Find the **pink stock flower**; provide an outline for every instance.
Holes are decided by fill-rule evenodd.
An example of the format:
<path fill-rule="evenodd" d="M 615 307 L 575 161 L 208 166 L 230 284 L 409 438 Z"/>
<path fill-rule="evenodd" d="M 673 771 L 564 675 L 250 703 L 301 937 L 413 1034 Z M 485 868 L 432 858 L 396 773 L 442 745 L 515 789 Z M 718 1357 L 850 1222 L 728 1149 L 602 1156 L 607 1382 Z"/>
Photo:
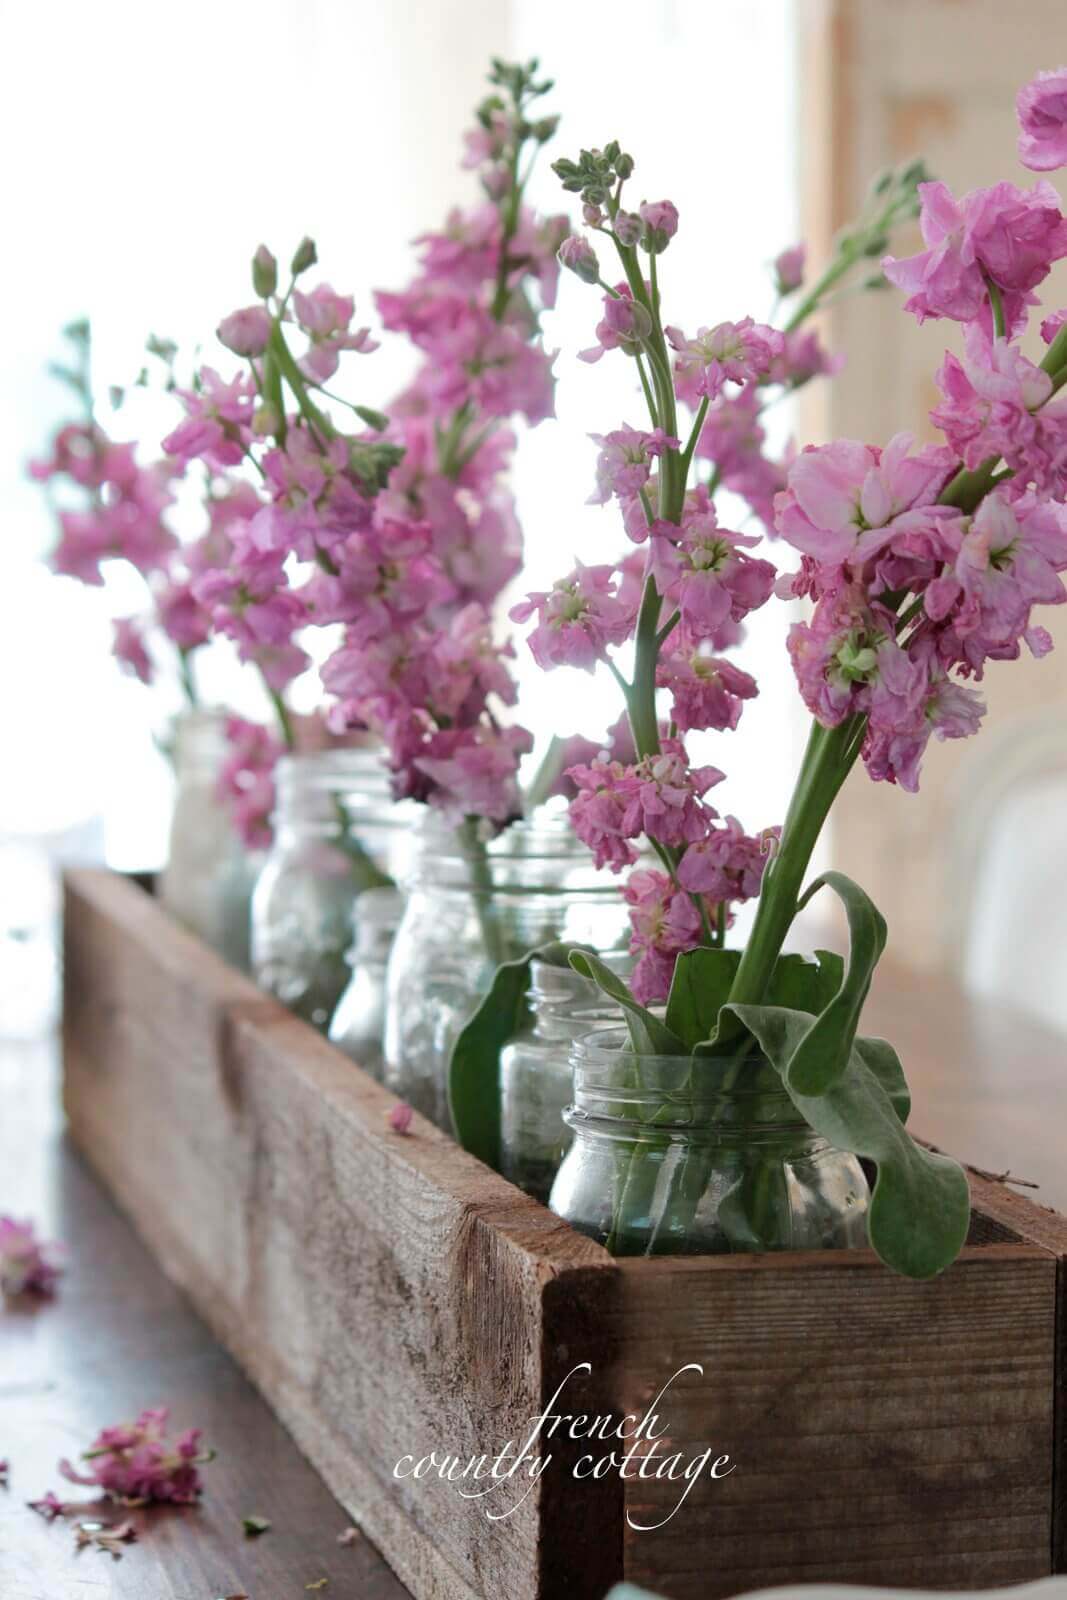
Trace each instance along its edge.
<path fill-rule="evenodd" d="M 936 378 L 944 399 L 929 415 L 968 468 L 975 469 L 987 458 L 1001 456 L 1016 474 L 1017 481 L 1062 495 L 1067 485 L 1067 399 L 1046 404 L 1053 392 L 1051 377 L 1028 360 L 1014 344 L 1002 339 L 991 340 L 976 323 L 966 329 L 964 362 L 948 352 Z"/>
<path fill-rule="evenodd" d="M 661 655 L 657 667 L 656 685 L 669 690 L 672 696 L 671 719 L 680 731 L 736 728 L 745 700 L 756 697 L 758 690 L 755 679 L 729 661 L 705 651 L 702 640 L 688 640 L 684 635 L 676 641 L 672 638 L 669 652 Z"/>
<path fill-rule="evenodd" d="M 135 618 L 120 618 L 113 621 L 113 652 L 122 667 L 148 686 L 153 680 L 154 672 L 153 665 L 147 649 L 142 626 Z"/>
<path fill-rule="evenodd" d="M 632 292 L 626 283 L 617 284 L 614 294 L 605 295 L 603 301 L 603 316 L 595 331 L 598 344 L 579 353 L 579 358 L 588 363 L 596 363 L 607 350 L 620 349 L 627 355 L 639 355 L 652 330 L 651 318 L 644 307 L 633 299 Z"/>
<path fill-rule="evenodd" d="M 481 723 L 471 727 L 445 730 L 434 734 L 426 744 L 426 753 L 415 758 L 413 766 L 431 782 L 426 801 L 457 823 L 467 816 L 478 816 L 504 826 L 522 814 L 522 805 L 517 780 L 518 760 L 532 748 L 533 739 L 524 728 L 501 729 Z"/>
<path fill-rule="evenodd" d="M 953 515 L 947 508 L 931 509 L 956 465 L 954 453 L 946 447 L 924 446 L 913 453 L 913 435 L 900 433 L 883 449 L 843 438 L 825 446 L 805 448 L 789 467 L 787 489 L 776 499 L 777 530 L 786 541 L 824 565 L 861 565 L 892 540 L 904 513 L 923 511 L 927 519 Z"/>
<path fill-rule="evenodd" d="M 614 495 L 624 499 L 632 498 L 647 484 L 651 470 L 651 462 L 667 449 L 678 449 L 681 441 L 658 428 L 651 432 L 638 430 L 626 424 L 606 435 L 595 434 L 589 435 L 600 448 L 596 464 L 597 489 L 589 498 L 589 504 L 604 504 Z"/>
<path fill-rule="evenodd" d="M 696 638 L 711 637 L 727 620 L 739 621 L 749 612 L 762 606 L 773 592 L 775 569 L 769 562 L 749 556 L 743 547 L 758 544 L 758 539 L 718 527 L 714 506 L 709 503 L 706 510 L 689 516 L 680 529 L 663 521 L 654 525 L 649 558 L 650 569 L 663 595 L 677 605 L 687 631 Z"/>
<path fill-rule="evenodd" d="M 190 580 L 171 581 L 158 596 L 157 611 L 160 624 L 171 641 L 182 651 L 189 651 L 205 643 L 210 635 L 210 619 L 194 597 Z"/>
<path fill-rule="evenodd" d="M 1018 151 L 1020 163 L 1034 171 L 1051 171 L 1067 165 L 1067 67 L 1040 72 L 1017 94 L 1016 109 L 1019 124 Z"/>
<path fill-rule="evenodd" d="M 1030 616 L 1034 604 L 1061 604 L 1067 597 L 1059 574 L 1067 569 L 1067 507 L 1027 493 L 1012 502 L 999 490 L 983 500 L 962 538 L 953 568 L 930 583 L 924 597 L 925 612 L 935 623 L 948 622 L 952 635 L 964 641 L 964 657 L 973 668 L 979 667 L 982 657 L 1013 658 L 1019 654 L 1020 640 L 1029 642 Z"/>
<path fill-rule="evenodd" d="M 631 874 L 623 892 L 630 907 L 631 936 L 630 952 L 639 957 L 630 981 L 631 990 L 641 1004 L 654 1004 L 667 999 L 678 954 L 696 947 L 702 940 L 701 914 L 689 894 L 676 888 L 667 874 L 656 870 L 640 869 Z M 718 908 L 705 900 L 705 910 L 714 926 Z"/>
<path fill-rule="evenodd" d="M 414 1113 L 411 1105 L 404 1101 L 397 1101 L 390 1107 L 387 1117 L 388 1124 L 392 1132 L 402 1136 L 409 1133 Z"/>
<path fill-rule="evenodd" d="M 20 1222 L 10 1216 L 0 1216 L 0 1295 L 15 1295 L 26 1293 L 49 1295 L 53 1293 L 61 1269 L 62 1248 L 57 1244 L 39 1239 L 31 1221 Z"/>
<path fill-rule="evenodd" d="M 657 202 L 644 202 L 640 205 L 638 213 L 643 226 L 641 242 L 650 253 L 657 254 L 662 252 L 677 232 L 679 216 L 676 206 L 669 199 Z"/>
<path fill-rule="evenodd" d="M 557 581 L 550 592 L 532 592 L 526 600 L 512 608 L 509 614 L 513 621 L 523 623 L 536 613 L 539 622 L 527 639 L 535 659 L 544 670 L 565 663 L 591 672 L 598 661 L 605 658 L 607 647 L 621 644 L 630 636 L 636 616 L 633 608 L 619 599 L 616 589 L 617 573 L 607 564 L 588 567 L 578 562 L 568 578 Z"/>
<path fill-rule="evenodd" d="M 773 268 L 777 293 L 783 297 L 798 289 L 803 281 L 807 254 L 806 247 L 802 242 L 794 246 L 785 249 L 774 259 Z"/>
<path fill-rule="evenodd" d="M 50 1522 L 66 1514 L 70 1507 L 65 1503 L 52 1491 L 48 1491 L 45 1495 L 38 1500 L 27 1502 L 28 1508 L 33 1510 Z"/>
<path fill-rule="evenodd" d="M 262 355 L 270 337 L 272 326 L 272 318 L 262 305 L 254 305 L 235 311 L 223 319 L 216 331 L 217 338 L 230 351 L 242 357 L 253 357 Z"/>
<path fill-rule="evenodd" d="M 927 249 L 909 258 L 884 257 L 882 265 L 888 279 L 910 296 L 904 306 L 920 320 L 943 317 L 968 322 L 980 317 L 987 329 L 992 327 L 987 276 L 1000 290 L 1008 334 L 1016 332 L 1025 321 L 1026 308 L 1036 302 L 1031 290 L 1046 277 L 1052 264 L 1067 254 L 1067 222 L 1061 214 L 1057 192 L 1044 180 L 1027 191 L 1005 182 L 972 191 L 958 201 L 943 183 L 920 183 L 921 209 L 920 224 Z"/>
<path fill-rule="evenodd" d="M 353 297 L 338 294 L 325 282 L 309 293 L 293 290 L 293 303 L 298 324 L 310 339 L 310 348 L 300 362 L 301 369 L 316 383 L 326 383 L 336 371 L 342 351 L 353 351 L 363 354 L 371 353 L 379 347 L 366 327 L 350 332 L 350 325 L 354 311 Z"/>
<path fill-rule="evenodd" d="M 738 322 L 723 322 L 712 328 L 701 327 L 696 337 L 689 340 L 677 327 L 667 327 L 665 331 L 668 342 L 678 354 L 674 367 L 678 396 L 687 403 L 695 407 L 703 395 L 713 400 L 719 395 L 728 381 L 741 385 L 756 381 L 768 374 L 774 361 L 784 350 L 784 335 L 769 326 L 755 323 L 750 316 Z"/>
<path fill-rule="evenodd" d="M 684 747 L 678 739 L 665 739 L 658 754 L 646 756 L 616 781 L 616 789 L 625 804 L 620 824 L 624 838 L 634 838 L 641 834 L 669 846 L 689 845 L 706 835 L 709 820 L 718 814 L 704 802 L 703 797 L 709 789 L 723 780 L 724 774 L 713 766 L 690 767 Z"/>
<path fill-rule="evenodd" d="M 215 470 L 240 464 L 251 441 L 250 425 L 256 402 L 256 391 L 251 378 L 241 373 L 226 383 L 213 368 L 205 367 L 199 372 L 199 388 L 177 392 L 186 409 L 187 417 L 163 440 L 162 449 L 185 463 L 200 457 Z"/>
<path fill-rule="evenodd" d="M 817 605 L 810 623 L 795 623 L 788 635 L 788 647 L 803 701 L 822 726 L 834 727 L 853 714 L 868 714 L 873 725 L 886 728 L 911 724 L 924 699 L 928 673 L 895 642 L 895 618 L 879 606 L 868 604 L 862 592 L 854 588 L 827 595 Z"/>
<path fill-rule="evenodd" d="M 59 1473 L 70 1482 L 97 1488 L 112 1499 L 124 1501 L 168 1502 L 178 1504 L 193 1504 L 203 1491 L 198 1466 L 212 1459 L 212 1453 L 201 1450 L 201 1429 L 189 1429 L 172 1442 L 167 1437 L 168 1408 L 160 1407 L 143 1411 L 134 1422 L 103 1429 L 81 1459 L 87 1463 L 87 1471 L 79 1472 L 66 1460 L 59 1462 Z"/>
<path fill-rule="evenodd" d="M 762 402 L 760 392 L 755 386 L 749 386 L 734 394 L 723 394 L 710 406 L 696 449 L 696 455 L 713 463 L 723 487 L 743 497 L 769 532 L 774 533 L 774 498 L 786 485 L 786 470 L 783 464 L 771 460 L 762 452 L 766 436 L 760 421 Z"/>
<path fill-rule="evenodd" d="M 217 787 L 220 798 L 228 805 L 236 830 L 248 849 L 254 850 L 269 847 L 272 834 L 271 822 L 275 801 L 274 768 L 286 748 L 267 728 L 232 715 L 226 722 L 226 736 L 230 751 L 219 774 Z"/>
<path fill-rule="evenodd" d="M 591 849 L 597 868 L 607 866 L 615 873 L 637 862 L 638 852 L 629 841 L 635 836 L 634 818 L 626 785 L 634 769 L 602 751 L 591 763 L 574 765 L 564 774 L 574 785 L 577 792 L 569 807 L 569 815 L 576 834 Z"/>
<path fill-rule="evenodd" d="M 558 254 L 560 265 L 575 273 L 584 283 L 593 284 L 599 280 L 599 262 L 593 247 L 583 235 L 571 235 L 562 241 Z"/>
<path fill-rule="evenodd" d="M 940 740 L 970 736 L 977 732 L 986 707 L 979 695 L 967 685 L 952 681 L 942 673 L 935 672 L 928 684 L 924 701 L 917 714 L 913 726 L 899 729 L 868 728 L 862 752 L 866 770 L 873 780 L 895 783 L 909 792 L 918 792 L 921 761 L 931 735 Z"/>
<path fill-rule="evenodd" d="M 780 833 L 780 828 L 769 829 L 754 837 L 746 834 L 737 818 L 730 816 L 686 850 L 678 866 L 678 882 L 688 892 L 706 894 L 714 902 L 741 902 L 754 898 L 759 892 L 763 873 Z"/>

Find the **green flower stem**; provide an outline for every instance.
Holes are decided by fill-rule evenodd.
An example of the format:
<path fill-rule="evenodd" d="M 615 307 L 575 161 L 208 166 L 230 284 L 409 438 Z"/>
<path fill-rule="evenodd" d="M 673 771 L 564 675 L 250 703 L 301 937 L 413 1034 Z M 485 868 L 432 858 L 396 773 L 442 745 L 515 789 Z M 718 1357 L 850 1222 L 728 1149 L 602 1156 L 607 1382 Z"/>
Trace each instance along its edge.
<path fill-rule="evenodd" d="M 494 969 L 503 964 L 513 954 L 506 947 L 495 913 L 494 898 L 495 891 L 485 843 L 478 835 L 479 818 L 469 815 L 458 828 L 457 835 L 461 851 L 468 863 L 474 888 L 473 899 L 489 965 Z"/>
<path fill-rule="evenodd" d="M 295 747 L 295 732 L 289 710 L 281 694 L 270 685 L 264 677 L 264 684 L 271 702 L 278 724 L 281 736 L 288 750 L 292 751 Z"/>
<path fill-rule="evenodd" d="M 199 705 L 199 696 L 196 685 L 191 656 L 191 650 L 187 647 L 179 647 L 178 652 L 180 682 L 188 705 L 192 709 L 197 709 Z"/>
<path fill-rule="evenodd" d="M 285 341 L 280 324 L 276 320 L 270 336 L 268 351 L 277 365 L 278 372 L 288 385 L 293 393 L 299 408 L 321 444 L 325 444 L 333 437 L 334 429 L 328 418 L 313 401 L 300 370 Z M 279 410 L 281 424 L 284 429 L 284 403 Z"/>

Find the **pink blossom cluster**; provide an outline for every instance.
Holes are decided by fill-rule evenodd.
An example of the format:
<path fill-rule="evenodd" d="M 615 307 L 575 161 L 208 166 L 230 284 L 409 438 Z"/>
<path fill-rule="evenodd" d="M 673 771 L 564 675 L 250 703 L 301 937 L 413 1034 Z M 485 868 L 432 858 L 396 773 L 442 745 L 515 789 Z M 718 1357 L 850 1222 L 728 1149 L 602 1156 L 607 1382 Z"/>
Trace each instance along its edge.
<path fill-rule="evenodd" d="M 164 569 L 177 540 L 163 518 L 173 499 L 169 486 L 174 470 L 164 461 L 145 467 L 138 464 L 133 443 L 113 443 L 94 422 L 65 424 L 54 437 L 49 456 L 30 463 L 30 476 L 61 491 L 74 489 L 83 503 L 76 508 L 58 508 L 60 537 L 51 557 L 56 571 L 92 585 L 102 584 L 101 563 L 107 560 L 126 560 L 146 577 Z"/>
<path fill-rule="evenodd" d="M 228 751 L 218 777 L 219 797 L 227 806 L 240 837 L 249 849 L 262 849 L 268 847 L 272 838 L 271 820 L 275 803 L 274 769 L 285 748 L 285 744 L 265 727 L 236 716 L 227 718 L 225 729 Z"/>
<path fill-rule="evenodd" d="M 13 1296 L 24 1293 L 47 1295 L 52 1293 L 61 1270 L 61 1250 L 57 1244 L 39 1239 L 32 1221 L 19 1221 L 7 1215 L 0 1217 L 0 1294 Z"/>
<path fill-rule="evenodd" d="M 94 1487 L 117 1501 L 193 1503 L 203 1490 L 198 1467 L 212 1458 L 201 1446 L 201 1429 L 189 1429 L 172 1441 L 167 1438 L 168 1408 L 160 1407 L 143 1411 L 134 1422 L 104 1428 L 81 1457 L 88 1469 L 79 1472 L 67 1459 L 59 1463 L 60 1474 L 72 1483 Z M 50 1517 L 61 1513 L 62 1509 L 52 1494 L 39 1504 Z"/>

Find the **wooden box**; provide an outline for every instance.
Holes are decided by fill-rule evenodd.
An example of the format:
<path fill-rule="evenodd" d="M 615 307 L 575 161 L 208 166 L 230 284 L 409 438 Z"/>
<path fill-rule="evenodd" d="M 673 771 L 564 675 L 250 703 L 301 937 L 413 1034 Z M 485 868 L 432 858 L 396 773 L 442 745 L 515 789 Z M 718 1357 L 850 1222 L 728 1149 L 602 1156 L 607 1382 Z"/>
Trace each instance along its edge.
<path fill-rule="evenodd" d="M 416 1117 L 406 1137 L 389 1130 L 387 1091 L 172 922 L 140 887 L 102 872 L 76 871 L 66 881 L 65 1101 L 74 1139 L 158 1257 L 251 1376 L 344 1505 L 420 1600 L 598 1600 L 621 1575 L 677 1600 L 711 1600 L 763 1585 L 816 1579 L 965 1589 L 1006 1584 L 1064 1570 L 1065 1221 L 976 1179 L 973 1239 L 951 1271 L 925 1285 L 894 1278 L 869 1252 L 615 1261 Z M 590 1464 L 628 1446 L 564 1423 L 539 1448 L 550 1464 L 497 1479 L 458 1475 L 474 1457 L 497 1458 L 544 1411 L 603 1419 L 600 1435 L 653 1406 L 662 1436 L 652 1462 L 729 1459 L 715 1482 L 703 1470 L 672 1517 L 687 1479 L 620 1474 L 589 1476 Z"/>

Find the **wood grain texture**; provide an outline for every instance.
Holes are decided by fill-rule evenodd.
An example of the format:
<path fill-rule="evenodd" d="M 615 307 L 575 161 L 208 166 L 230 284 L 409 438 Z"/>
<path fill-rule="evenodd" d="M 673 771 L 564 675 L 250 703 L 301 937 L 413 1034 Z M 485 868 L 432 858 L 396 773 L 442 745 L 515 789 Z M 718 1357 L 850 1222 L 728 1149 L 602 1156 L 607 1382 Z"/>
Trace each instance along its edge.
<path fill-rule="evenodd" d="M 392 1470 L 403 1457 L 446 1451 L 466 1460 L 517 1439 L 548 1397 L 577 1307 L 582 1308 L 582 1350 L 602 1383 L 597 1282 L 607 1290 L 614 1275 L 609 1257 L 489 1171 L 418 1117 L 404 1138 L 387 1129 L 392 1097 L 305 1026 L 176 929 L 146 895 L 104 874 L 76 873 L 69 879 L 65 986 L 66 1108 L 74 1136 L 158 1255 L 262 1390 L 352 1515 L 421 1598 L 471 1600 L 499 1591 L 516 1600 L 559 1594 L 598 1598 L 622 1571 L 619 1539 L 571 1541 L 566 1591 L 550 1585 L 556 1556 L 547 1549 L 543 1529 L 572 1515 L 564 1475 L 546 1473 L 510 1516 L 490 1522 L 483 1504 L 436 1477 L 396 1479 Z M 584 1493 L 584 1514 L 616 1530 L 621 1487 L 611 1478 Z M 515 1481 L 492 1490 L 491 1507 L 522 1498 Z"/>
<path fill-rule="evenodd" d="M 175 928 L 141 891 L 101 873 L 75 873 L 68 879 L 66 1097 L 73 1133 L 175 1280 L 184 1286 L 354 1516 L 421 1600 L 595 1598 L 621 1573 L 675 1600 L 714 1600 L 760 1584 L 802 1579 L 958 1586 L 1027 1580 L 1051 1571 L 1057 1273 L 1056 1241 L 1016 1225 L 997 1194 L 982 1202 L 973 1244 L 949 1274 L 921 1286 L 891 1276 L 869 1252 L 616 1263 L 416 1117 L 411 1137 L 388 1132 L 389 1095 L 307 1028 Z M 657 1532 L 634 1532 L 626 1523 L 661 1521 L 677 1497 L 677 1485 L 636 1482 L 573 1480 L 571 1470 L 588 1444 L 552 1442 L 553 1466 L 510 1516 L 490 1523 L 484 1511 L 518 1502 L 524 1483 L 495 1488 L 487 1503 L 459 1498 L 455 1484 L 393 1477 L 398 1459 L 444 1449 L 465 1460 L 515 1439 L 579 1361 L 592 1363 L 592 1378 L 569 1383 L 563 1410 L 618 1415 L 641 1411 L 677 1369 L 696 1361 L 705 1371 L 679 1380 L 660 1410 L 669 1436 L 687 1460 L 709 1447 L 738 1463 L 731 1477 L 697 1484 L 679 1513 Z"/>

